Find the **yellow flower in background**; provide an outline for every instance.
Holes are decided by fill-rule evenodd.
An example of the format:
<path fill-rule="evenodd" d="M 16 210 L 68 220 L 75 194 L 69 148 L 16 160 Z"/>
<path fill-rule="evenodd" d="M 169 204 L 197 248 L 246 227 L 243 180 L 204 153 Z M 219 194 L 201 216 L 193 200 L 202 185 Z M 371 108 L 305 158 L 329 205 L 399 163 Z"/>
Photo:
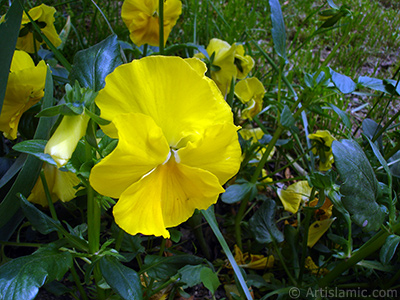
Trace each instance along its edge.
<path fill-rule="evenodd" d="M 58 35 L 54 26 L 55 19 L 54 16 L 56 9 L 53 7 L 48 6 L 44 4 L 40 5 L 29 10 L 28 14 L 33 20 L 41 29 L 42 33 L 46 36 L 55 47 L 57 47 L 61 44 L 61 40 Z M 20 30 L 19 37 L 17 41 L 16 48 L 30 53 L 34 53 L 35 51 L 39 50 L 40 45 L 45 44 L 45 42 L 42 38 L 36 31 L 27 15 L 24 11 L 22 18 L 21 28 Z"/>
<path fill-rule="evenodd" d="M 335 139 L 330 133 L 329 131 L 325 130 L 317 130 L 316 133 L 308 135 L 308 138 L 313 141 L 315 147 L 312 150 L 314 154 L 319 155 L 319 168 L 322 172 L 331 169 L 334 159 L 332 151 L 332 143 Z"/>
<path fill-rule="evenodd" d="M 89 117 L 84 114 L 80 115 L 72 116 L 68 115 L 64 116 L 61 122 L 52 136 L 47 143 L 44 152 L 50 155 L 57 164 L 59 168 L 67 164 L 73 153 L 80 139 L 85 135 L 87 127 L 89 121 Z"/>
<path fill-rule="evenodd" d="M 224 96 L 229 92 L 232 80 L 236 78 L 237 72 L 237 68 L 234 63 L 237 45 L 235 44 L 231 46 L 230 44 L 222 40 L 216 38 L 212 38 L 206 50 L 210 58 L 213 57 L 210 73 L 211 78 L 213 79 Z M 198 53 L 194 56 L 200 59 L 204 59 L 205 57 L 202 53 Z"/>
<path fill-rule="evenodd" d="M 278 189 L 277 193 L 286 211 L 288 211 L 294 214 L 298 211 L 300 204 L 308 203 L 309 206 L 316 206 L 318 202 L 318 199 L 309 200 L 312 190 L 307 181 L 299 181 L 289 186 L 286 190 L 282 189 Z M 333 205 L 329 199 L 325 199 L 324 204 L 320 208 L 315 211 L 315 217 L 317 220 L 309 226 L 307 245 L 312 248 L 316 243 L 329 228 L 335 219 L 336 218 L 331 218 Z"/>
<path fill-rule="evenodd" d="M 122 6 L 121 13 L 121 17 L 128 28 L 130 33 L 130 38 L 135 45 L 140 46 L 144 44 L 148 44 L 152 46 L 159 46 L 159 0 L 125 0 Z M 164 0 L 164 42 L 165 44 L 171 31 L 178 19 L 182 11 L 182 4 L 180 0 Z"/>
<path fill-rule="evenodd" d="M 235 55 L 235 59 L 234 61 L 237 68 L 237 79 L 244 79 L 248 74 L 254 66 L 255 63 L 252 57 L 248 55 L 245 55 L 245 53 L 244 48 L 242 44 L 238 44 Z"/>
<path fill-rule="evenodd" d="M 247 252 L 243 254 L 240 248 L 236 245 L 234 247 L 235 254 L 234 258 L 237 263 L 240 267 L 245 268 L 260 270 L 263 270 L 267 268 L 272 268 L 274 265 L 274 256 L 270 255 L 266 257 L 263 255 L 255 255 L 248 253 Z M 230 264 L 227 264 L 228 268 L 232 268 Z"/>
<path fill-rule="evenodd" d="M 330 271 L 326 268 L 322 268 L 317 266 L 314 262 L 310 256 L 307 256 L 305 262 L 305 268 L 309 270 L 310 270 L 313 275 L 322 276 L 326 275 Z"/>
<path fill-rule="evenodd" d="M 244 105 L 245 103 L 247 107 L 241 112 L 241 117 L 245 119 L 251 119 L 255 116 L 262 110 L 263 100 L 265 90 L 263 85 L 257 78 L 253 77 L 252 78 L 248 78 L 240 81 L 236 84 L 235 89 L 235 94 Z"/>
<path fill-rule="evenodd" d="M 2 131 L 4 136 L 9 139 L 16 139 L 17 137 L 18 125 L 22 114 L 35 104 L 40 101 L 44 94 L 45 80 L 46 79 L 47 67 L 44 61 L 40 61 L 37 67 L 27 52 L 16 50 L 12 60 L 5 96 L 0 116 L 0 131 Z"/>
<path fill-rule="evenodd" d="M 66 202 L 71 200 L 75 198 L 75 194 L 77 189 L 73 188 L 78 185 L 80 182 L 79 178 L 74 173 L 70 172 L 65 172 L 58 169 L 54 166 L 50 164 L 44 163 L 43 168 L 44 173 L 49 190 L 53 203 L 59 200 Z M 48 207 L 48 202 L 44 190 L 42 181 L 40 177 L 39 177 L 28 198 L 30 202 L 42 205 L 44 207 Z"/>
<path fill-rule="evenodd" d="M 252 139 L 251 144 L 257 143 L 264 135 L 265 134 L 262 130 L 261 128 L 252 128 L 250 129 L 242 128 L 239 132 L 242 137 L 244 140 L 248 140 Z M 257 150 L 256 155 L 256 159 L 260 161 L 265 151 L 265 149 L 266 145 Z M 268 157 L 268 161 L 272 158 L 275 153 L 276 148 L 274 147 Z M 250 161 L 250 163 L 256 163 L 259 161 Z"/>
<path fill-rule="evenodd" d="M 101 117 L 113 121 L 102 128 L 107 135 L 120 139 L 116 149 L 93 168 L 89 180 L 94 189 L 101 194 L 119 199 L 113 210 L 116 223 L 129 234 L 143 233 L 141 234 L 169 237 L 167 228 L 176 226 L 185 221 L 192 215 L 195 209 L 205 209 L 217 201 L 219 194 L 225 191 L 221 186 L 239 171 L 241 151 L 237 136 L 237 128 L 233 123 L 233 115 L 213 81 L 205 76 L 206 65 L 197 59 L 182 59 L 178 57 L 151 56 L 117 67 L 114 72 L 107 76 L 105 88 L 101 90 L 95 100 L 101 111 Z"/>

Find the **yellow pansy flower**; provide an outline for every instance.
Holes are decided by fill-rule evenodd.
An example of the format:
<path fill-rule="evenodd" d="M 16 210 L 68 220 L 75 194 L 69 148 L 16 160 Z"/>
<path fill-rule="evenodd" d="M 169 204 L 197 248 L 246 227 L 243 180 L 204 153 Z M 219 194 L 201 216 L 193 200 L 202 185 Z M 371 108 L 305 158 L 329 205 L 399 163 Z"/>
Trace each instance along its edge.
<path fill-rule="evenodd" d="M 122 6 L 121 13 L 121 17 L 128 28 L 130 33 L 130 38 L 135 45 L 140 46 L 144 44 L 148 44 L 152 46 L 159 46 L 159 0 L 125 0 Z M 180 0 L 164 0 L 164 42 L 165 44 L 171 31 L 178 19 L 182 11 L 182 4 Z"/>
<path fill-rule="evenodd" d="M 176 57 L 151 56 L 117 67 L 114 72 L 107 76 L 105 88 L 101 90 L 95 100 L 101 111 L 101 117 L 112 121 L 110 125 L 102 126 L 103 131 L 110 136 L 119 139 L 116 149 L 109 155 L 93 167 L 89 180 L 94 189 L 101 194 L 119 199 L 113 210 L 116 223 L 129 234 L 143 233 L 141 234 L 169 237 L 167 228 L 176 226 L 185 221 L 192 215 L 195 209 L 205 209 L 217 201 L 219 194 L 225 191 L 221 186 L 239 171 L 241 151 L 237 136 L 237 128 L 233 123 L 233 115 L 213 81 L 205 76 L 206 65 L 197 59 L 184 59 Z"/>
<path fill-rule="evenodd" d="M 77 191 L 74 187 L 78 185 L 80 182 L 79 178 L 74 173 L 70 172 L 62 171 L 58 169 L 54 166 L 50 164 L 44 163 L 43 168 L 44 173 L 51 197 L 52 201 L 55 202 L 58 200 L 65 202 L 72 200 L 75 196 L 75 192 Z M 48 207 L 48 202 L 44 190 L 42 181 L 40 177 L 39 177 L 28 198 L 30 202 L 42 205 L 44 207 Z"/>
<path fill-rule="evenodd" d="M 213 58 L 210 74 L 211 78 L 213 79 L 224 96 L 229 92 L 232 79 L 235 79 L 237 75 L 237 68 L 234 63 L 237 45 L 235 44 L 231 46 L 230 44 L 222 40 L 216 38 L 212 38 L 210 42 L 206 49 L 209 56 Z M 204 59 L 206 57 L 201 53 L 199 53 L 194 56 L 200 59 Z"/>
<path fill-rule="evenodd" d="M 247 106 L 241 113 L 241 117 L 245 119 L 251 119 L 259 113 L 262 109 L 263 102 L 263 98 L 265 93 L 264 85 L 255 77 L 251 77 L 253 78 L 248 78 L 240 81 L 236 84 L 235 89 L 235 94 L 239 99 L 243 103 Z"/>
<path fill-rule="evenodd" d="M 80 139 L 85 135 L 89 120 L 88 116 L 84 114 L 79 115 L 65 115 L 54 133 L 47 143 L 45 149 L 45 153 L 50 155 L 57 164 L 59 168 L 67 164 L 73 153 Z"/>
<path fill-rule="evenodd" d="M 57 10 L 53 7 L 51 7 L 44 4 L 40 5 L 29 10 L 28 14 L 33 20 L 41 29 L 42 33 L 46 36 L 55 47 L 57 47 L 61 44 L 61 40 L 58 35 L 54 26 L 54 20 L 55 22 L 54 14 Z M 17 41 L 16 48 L 31 53 L 33 53 L 38 50 L 41 44 L 45 44 L 45 42 L 42 38 L 36 31 L 27 15 L 24 11 L 22 18 L 21 28 L 20 30 L 19 37 Z"/>
<path fill-rule="evenodd" d="M 35 104 L 40 101 L 44 94 L 44 89 L 47 70 L 47 67 L 44 61 L 40 61 L 36 67 L 30 55 L 23 51 L 15 50 L 10 69 L 4 101 L 0 116 L 0 131 L 2 131 L 4 136 L 9 139 L 16 139 L 17 137 L 18 125 L 22 114 Z"/>
<path fill-rule="evenodd" d="M 335 139 L 330 133 L 329 131 L 325 130 L 317 130 L 316 133 L 308 135 L 308 138 L 313 141 L 315 146 L 312 150 L 314 154 L 319 155 L 319 168 L 322 172 L 331 169 L 334 159 L 332 151 L 332 144 Z"/>
<path fill-rule="evenodd" d="M 238 44 L 235 55 L 235 61 L 234 61 L 237 68 L 237 79 L 244 79 L 248 74 L 254 66 L 255 63 L 253 58 L 250 56 L 245 54 L 244 48 L 242 44 Z"/>
<path fill-rule="evenodd" d="M 274 265 L 274 260 L 275 260 L 273 255 L 270 255 L 266 257 L 263 255 L 256 255 L 248 253 L 242 253 L 241 249 L 236 245 L 235 244 L 234 249 L 235 254 L 234 258 L 237 263 L 240 267 L 245 268 L 260 270 L 264 270 L 266 268 L 272 268 Z M 230 264 L 227 265 L 228 268 L 232 268 Z"/>

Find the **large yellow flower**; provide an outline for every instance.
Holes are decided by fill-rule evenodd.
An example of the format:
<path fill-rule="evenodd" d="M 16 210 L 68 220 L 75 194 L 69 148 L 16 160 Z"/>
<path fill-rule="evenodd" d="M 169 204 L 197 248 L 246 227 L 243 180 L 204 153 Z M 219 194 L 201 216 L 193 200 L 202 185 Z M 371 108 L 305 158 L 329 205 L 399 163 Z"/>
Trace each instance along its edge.
<path fill-rule="evenodd" d="M 64 116 L 61 122 L 52 136 L 47 143 L 44 152 L 50 155 L 57 164 L 59 168 L 67 164 L 72 155 L 75 150 L 80 139 L 85 135 L 89 120 L 88 116 L 84 114 L 74 116 L 68 115 Z"/>
<path fill-rule="evenodd" d="M 237 134 L 237 128 L 233 123 L 233 115 L 213 81 L 205 76 L 206 68 L 205 64 L 196 59 L 182 59 L 178 57 L 151 56 L 117 67 L 114 72 L 107 76 L 105 88 L 100 91 L 95 101 L 101 110 L 101 117 L 112 121 L 111 125 L 103 126 L 104 133 L 120 139 L 116 149 L 93 168 L 90 177 L 90 184 L 101 194 L 119 199 L 113 210 L 116 223 L 129 234 L 140 233 L 150 235 L 169 237 L 169 233 L 166 228 L 176 226 L 188 219 L 196 209 L 205 209 L 217 201 L 218 195 L 225 191 L 221 186 L 239 170 L 241 152 Z"/>
<path fill-rule="evenodd" d="M 79 178 L 74 173 L 61 171 L 54 166 L 50 164 L 44 163 L 43 168 L 44 173 L 49 190 L 52 201 L 55 202 L 58 200 L 65 202 L 69 201 L 75 198 L 75 194 L 78 189 L 73 188 L 78 185 L 80 182 Z M 42 181 L 40 177 L 39 177 L 28 198 L 30 202 L 42 205 L 44 207 L 48 207 L 48 202 L 44 190 Z"/>
<path fill-rule="evenodd" d="M 39 101 L 43 97 L 47 68 L 44 61 L 40 61 L 36 67 L 30 56 L 26 52 L 15 50 L 11 66 L 4 100 L 0 118 L 0 131 L 2 131 L 5 137 L 9 139 L 17 139 L 17 134 L 19 121 L 23 113 Z"/>
<path fill-rule="evenodd" d="M 251 77 L 240 81 L 236 84 L 235 89 L 235 94 L 239 99 L 242 103 L 246 104 L 246 108 L 242 110 L 241 115 L 242 118 L 248 119 L 252 120 L 252 118 L 262 111 L 263 99 L 265 91 L 263 84 L 255 77 Z"/>
<path fill-rule="evenodd" d="M 54 14 L 56 11 L 54 7 L 51 7 L 44 4 L 40 5 L 29 10 L 28 14 L 33 20 L 41 29 L 42 33 L 46 36 L 55 47 L 57 47 L 61 44 L 61 40 L 58 35 L 54 26 L 54 20 L 55 22 Z M 30 20 L 25 12 L 23 14 L 20 32 L 19 37 L 17 41 L 16 48 L 30 53 L 34 53 L 35 51 L 39 50 L 40 45 L 45 43 L 41 36 L 36 32 Z"/>
<path fill-rule="evenodd" d="M 134 44 L 140 46 L 144 44 L 148 44 L 152 46 L 159 46 L 159 0 L 125 0 L 122 6 L 121 17 L 128 28 L 130 32 L 130 37 Z M 176 23 L 182 11 L 182 4 L 180 0 L 164 0 L 164 42 L 165 44 L 173 27 Z"/>

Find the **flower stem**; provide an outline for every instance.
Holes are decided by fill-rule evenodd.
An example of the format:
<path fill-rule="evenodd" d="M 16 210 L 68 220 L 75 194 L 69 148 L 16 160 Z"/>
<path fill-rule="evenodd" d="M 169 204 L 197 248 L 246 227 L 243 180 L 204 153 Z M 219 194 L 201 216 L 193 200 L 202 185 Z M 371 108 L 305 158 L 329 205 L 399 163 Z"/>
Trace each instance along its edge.
<path fill-rule="evenodd" d="M 78 275 L 74 266 L 73 264 L 70 269 L 71 274 L 74 280 L 81 297 L 84 300 L 88 300 L 88 299 L 80 281 L 80 279 Z"/>
<path fill-rule="evenodd" d="M 159 0 L 159 51 L 160 55 L 163 55 L 164 53 L 164 0 Z"/>

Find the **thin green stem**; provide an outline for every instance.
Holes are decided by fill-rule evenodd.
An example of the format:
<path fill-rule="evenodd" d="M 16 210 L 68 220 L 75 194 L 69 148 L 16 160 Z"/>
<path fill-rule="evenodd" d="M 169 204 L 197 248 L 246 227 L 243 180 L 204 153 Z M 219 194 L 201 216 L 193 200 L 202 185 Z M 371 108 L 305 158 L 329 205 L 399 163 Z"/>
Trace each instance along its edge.
<path fill-rule="evenodd" d="M 243 250 L 242 246 L 241 233 L 241 223 L 243 219 L 248 203 L 250 199 L 250 195 L 248 194 L 241 202 L 240 206 L 235 219 L 235 233 L 236 243 L 241 250 Z"/>
<path fill-rule="evenodd" d="M 120 231 L 119 230 L 118 235 L 116 239 L 115 246 L 115 250 L 119 251 L 121 248 L 123 240 L 125 233 L 121 228 Z"/>
<path fill-rule="evenodd" d="M 284 257 L 283 257 L 281 252 L 274 238 L 272 239 L 273 245 L 278 256 L 279 260 L 283 267 L 289 279 L 295 287 L 297 284 L 296 279 L 294 278 L 289 270 L 289 269 L 286 264 Z"/>
<path fill-rule="evenodd" d="M 46 245 L 47 244 L 31 243 L 26 243 L 14 242 L 4 241 L 0 241 L 0 244 L 6 246 L 10 246 L 27 247 L 32 247 L 39 248 Z"/>
<path fill-rule="evenodd" d="M 162 238 L 162 239 L 159 252 L 159 256 L 162 256 L 164 252 L 166 243 L 166 239 L 164 238 Z"/>
<path fill-rule="evenodd" d="M 82 299 L 84 300 L 88 300 L 88 299 L 82 285 L 80 281 L 80 279 L 78 275 L 74 266 L 73 264 L 70 269 L 71 274 L 73 278 L 77 288 L 80 294 Z"/>
<path fill-rule="evenodd" d="M 142 57 L 146 57 L 147 56 L 148 44 L 147 43 L 143 45 Z"/>
<path fill-rule="evenodd" d="M 160 55 L 163 55 L 164 53 L 164 43 L 165 45 L 164 36 L 164 0 L 159 0 L 159 51 Z"/>

